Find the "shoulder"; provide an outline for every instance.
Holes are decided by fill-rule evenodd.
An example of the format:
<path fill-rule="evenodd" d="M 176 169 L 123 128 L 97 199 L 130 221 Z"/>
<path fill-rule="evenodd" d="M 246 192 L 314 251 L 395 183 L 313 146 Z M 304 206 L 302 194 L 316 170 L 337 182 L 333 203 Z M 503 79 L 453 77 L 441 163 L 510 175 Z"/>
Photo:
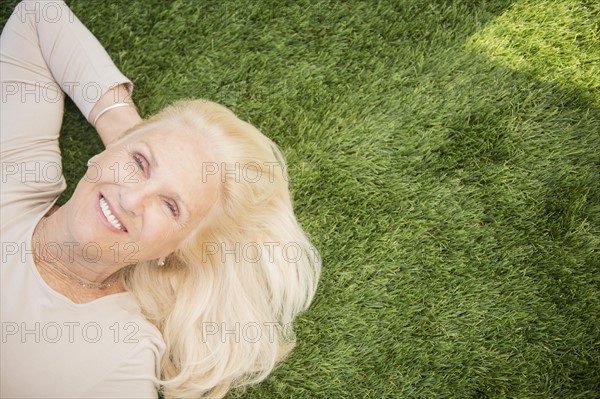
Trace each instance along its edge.
<path fill-rule="evenodd" d="M 165 345 L 161 335 L 157 328 L 144 318 L 132 297 L 128 293 L 116 294 L 113 298 L 108 298 L 107 309 L 118 312 L 118 317 L 113 313 L 108 331 L 111 339 L 118 350 L 107 356 L 113 356 L 112 368 L 104 375 L 100 376 L 96 383 L 85 392 L 79 396 L 84 397 L 112 397 L 145 398 L 149 397 L 156 398 L 160 387 L 160 369 L 161 359 L 165 350 Z"/>
<path fill-rule="evenodd" d="M 132 344 L 132 343 L 144 346 L 152 347 L 158 354 L 162 355 L 165 345 L 160 331 L 142 315 L 140 307 L 128 292 L 124 292 L 101 298 L 96 301 L 96 309 L 93 313 L 99 318 L 104 318 L 113 322 L 114 329 L 115 333 L 113 339 L 119 343 Z"/>
<path fill-rule="evenodd" d="M 122 397 L 133 398 L 157 398 L 160 387 L 160 363 L 162 352 L 161 347 L 156 340 L 148 336 L 137 337 L 135 328 L 128 331 L 126 327 L 121 338 L 123 345 L 127 345 L 128 350 L 120 352 L 118 361 L 114 361 L 114 366 L 105 374 L 99 375 L 96 381 L 78 396 L 82 398 Z"/>
<path fill-rule="evenodd" d="M 43 296 L 43 301 L 20 300 L 10 301 L 14 306 L 6 308 L 7 312 L 2 312 L 3 324 L 13 326 L 12 331 L 1 344 L 0 356 L 3 364 L 11 364 L 10 368 L 2 369 L 2 396 L 18 394 L 24 397 L 35 397 L 39 396 L 96 398 L 109 397 L 157 397 L 160 384 L 160 365 L 165 346 L 159 331 L 145 319 L 128 293 L 105 297 L 88 304 L 80 305 L 69 303 L 58 296 L 51 295 Z M 67 385 L 62 382 L 66 377 L 71 382 Z M 41 302 L 45 311 L 40 313 Z M 20 311 L 12 310 L 16 306 Z M 31 384 L 34 380 L 39 383 Z"/>

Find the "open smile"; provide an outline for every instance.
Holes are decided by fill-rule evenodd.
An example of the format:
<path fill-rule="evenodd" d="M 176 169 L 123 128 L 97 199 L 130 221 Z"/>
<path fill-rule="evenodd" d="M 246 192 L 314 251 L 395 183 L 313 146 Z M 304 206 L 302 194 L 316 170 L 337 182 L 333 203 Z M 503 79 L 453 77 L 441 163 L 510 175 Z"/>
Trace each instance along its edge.
<path fill-rule="evenodd" d="M 110 227 L 114 230 L 121 232 L 127 232 L 127 230 L 123 224 L 119 219 L 114 209 L 104 196 L 100 193 L 97 207 L 101 214 L 101 220 Z"/>

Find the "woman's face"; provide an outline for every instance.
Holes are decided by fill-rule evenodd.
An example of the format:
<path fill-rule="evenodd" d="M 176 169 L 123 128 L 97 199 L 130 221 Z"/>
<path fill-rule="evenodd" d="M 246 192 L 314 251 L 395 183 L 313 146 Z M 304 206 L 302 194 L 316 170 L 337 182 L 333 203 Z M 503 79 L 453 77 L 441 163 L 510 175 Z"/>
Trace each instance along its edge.
<path fill-rule="evenodd" d="M 216 199 L 219 182 L 219 173 L 204 174 L 208 165 L 216 165 L 201 141 L 187 133 L 156 128 L 152 130 L 133 133 L 111 145 L 103 152 L 92 159 L 85 177 L 81 180 L 68 204 L 68 222 L 71 234 L 75 240 L 83 246 L 87 243 L 101 249 L 103 261 L 127 264 L 169 256 L 209 212 Z"/>

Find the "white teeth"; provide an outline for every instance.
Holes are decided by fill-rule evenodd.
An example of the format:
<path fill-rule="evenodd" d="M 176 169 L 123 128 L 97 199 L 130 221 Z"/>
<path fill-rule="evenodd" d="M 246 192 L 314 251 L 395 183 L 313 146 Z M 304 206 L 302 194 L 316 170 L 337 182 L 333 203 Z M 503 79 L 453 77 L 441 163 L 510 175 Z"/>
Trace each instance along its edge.
<path fill-rule="evenodd" d="M 99 201 L 101 209 L 103 213 L 112 226 L 120 230 L 124 230 L 122 226 L 116 218 L 111 212 L 109 207 L 106 201 L 102 196 Z"/>

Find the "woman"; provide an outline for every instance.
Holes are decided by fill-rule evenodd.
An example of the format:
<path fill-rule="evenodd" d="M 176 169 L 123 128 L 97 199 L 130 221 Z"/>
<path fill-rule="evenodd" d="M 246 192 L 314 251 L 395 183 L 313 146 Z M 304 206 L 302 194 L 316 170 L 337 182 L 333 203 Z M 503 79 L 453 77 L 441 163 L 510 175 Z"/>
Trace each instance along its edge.
<path fill-rule="evenodd" d="M 293 347 L 290 327 L 295 316 L 309 305 L 315 291 L 320 269 L 319 257 L 294 218 L 281 153 L 271 141 L 224 107 L 205 101 L 181 101 L 143 122 L 129 99 L 133 84 L 119 72 L 101 46 L 61 1 L 46 2 L 26 1 L 19 4 L 3 30 L 1 42 L 2 112 L 2 221 L 2 300 L 1 397 L 155 397 L 160 389 L 166 397 L 222 397 L 229 389 L 262 381 Z M 94 126 L 107 148 L 88 162 L 88 171 L 63 207 L 52 206 L 66 186 L 61 172 L 58 142 L 65 92 Z"/>

